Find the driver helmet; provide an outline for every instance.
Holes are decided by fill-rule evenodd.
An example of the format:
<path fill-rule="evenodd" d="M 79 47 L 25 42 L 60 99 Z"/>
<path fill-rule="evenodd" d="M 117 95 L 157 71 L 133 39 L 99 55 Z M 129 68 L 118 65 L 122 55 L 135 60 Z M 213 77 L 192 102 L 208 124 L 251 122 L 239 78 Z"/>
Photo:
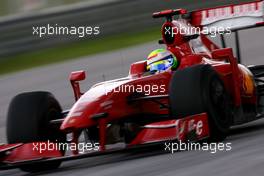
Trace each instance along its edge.
<path fill-rule="evenodd" d="M 165 49 L 157 49 L 153 51 L 148 55 L 147 62 L 147 70 L 151 72 L 159 72 L 167 70 L 168 68 L 175 69 L 178 67 L 178 61 L 176 57 L 175 57 L 173 53 Z"/>

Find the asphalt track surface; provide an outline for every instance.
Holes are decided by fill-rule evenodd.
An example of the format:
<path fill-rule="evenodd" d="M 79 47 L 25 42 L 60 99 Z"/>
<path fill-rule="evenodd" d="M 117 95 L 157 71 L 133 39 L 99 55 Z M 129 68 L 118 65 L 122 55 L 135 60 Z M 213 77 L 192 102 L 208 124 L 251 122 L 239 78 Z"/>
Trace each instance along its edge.
<path fill-rule="evenodd" d="M 56 176 L 87 175 L 91 176 L 118 175 L 132 175 L 171 176 L 175 175 L 180 176 L 211 176 L 215 175 L 228 176 L 247 176 L 251 175 L 262 176 L 264 173 L 264 155 L 263 151 L 264 141 L 264 120 L 260 120 L 232 129 L 231 134 L 224 142 L 231 142 L 232 150 L 227 152 L 219 151 L 213 154 L 208 151 L 188 151 L 178 152 L 173 154 L 160 152 L 164 149 L 150 149 L 146 151 L 117 154 L 84 159 L 76 161 L 64 162 L 60 169 L 52 171 L 32 174 L 28 174 L 18 170 L 0 171 L 0 175 L 7 176 L 15 176 L 52 175 Z M 86 90 L 95 82 L 126 76 L 128 72 L 129 64 L 138 60 L 144 59 L 151 50 L 159 46 L 153 42 L 149 43 L 126 49 L 92 56 L 54 65 L 34 69 L 4 76 L 0 77 L 0 136 L 1 142 L 5 142 L 5 128 L 6 112 L 11 98 L 18 93 L 28 91 L 44 90 L 52 92 L 59 100 L 64 108 L 69 108 L 74 102 L 71 88 L 68 80 L 68 76 L 71 71 L 83 69 L 87 71 L 87 80 L 82 83 L 82 89 Z M 241 32 L 241 39 L 243 59 L 243 63 L 248 65 L 253 64 L 264 64 L 264 53 L 263 49 L 264 33 L 264 29 L 255 29 Z M 228 45 L 232 47 L 234 42 L 230 40 Z"/>

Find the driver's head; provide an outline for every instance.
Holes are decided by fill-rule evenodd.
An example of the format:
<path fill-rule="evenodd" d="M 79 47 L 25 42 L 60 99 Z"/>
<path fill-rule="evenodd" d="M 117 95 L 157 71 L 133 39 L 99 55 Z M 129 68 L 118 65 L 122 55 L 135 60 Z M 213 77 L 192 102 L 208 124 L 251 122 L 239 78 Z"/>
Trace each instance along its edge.
<path fill-rule="evenodd" d="M 149 54 L 149 55 L 147 59 L 147 70 L 151 72 L 160 72 L 166 70 L 170 68 L 172 69 L 176 69 L 178 65 L 178 63 L 177 59 L 172 52 L 169 51 L 165 49 L 157 49 L 153 51 Z"/>

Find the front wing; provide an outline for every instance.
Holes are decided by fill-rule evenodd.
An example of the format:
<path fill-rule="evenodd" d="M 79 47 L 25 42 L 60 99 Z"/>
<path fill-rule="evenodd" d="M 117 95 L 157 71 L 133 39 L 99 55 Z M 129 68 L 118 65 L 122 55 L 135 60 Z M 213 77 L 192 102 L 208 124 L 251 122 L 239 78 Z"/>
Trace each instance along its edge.
<path fill-rule="evenodd" d="M 104 149 L 99 148 L 99 151 L 88 152 L 80 154 L 73 152 L 72 154 L 68 154 L 64 156 L 60 151 L 56 149 L 50 150 L 43 150 L 41 151 L 36 149 L 36 145 L 50 145 L 49 141 L 44 142 L 40 142 L 21 144 L 6 144 L 0 146 L 0 170 L 14 169 L 33 164 L 38 164 L 57 161 L 67 161 L 85 158 L 116 153 L 128 152 L 148 147 L 164 144 L 168 141 L 179 141 L 186 142 L 190 141 L 195 142 L 209 137 L 209 133 L 208 118 L 206 113 L 200 114 L 177 120 L 164 121 L 164 122 L 148 124 L 144 128 L 130 144 L 123 147 L 114 147 L 108 146 Z"/>

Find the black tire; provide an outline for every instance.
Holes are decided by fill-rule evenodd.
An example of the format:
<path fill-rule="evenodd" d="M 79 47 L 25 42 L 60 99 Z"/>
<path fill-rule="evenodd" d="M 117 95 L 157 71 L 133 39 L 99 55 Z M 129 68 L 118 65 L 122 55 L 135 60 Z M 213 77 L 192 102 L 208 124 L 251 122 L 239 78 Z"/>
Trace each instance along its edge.
<path fill-rule="evenodd" d="M 216 71 L 209 65 L 197 65 L 181 70 L 175 72 L 172 78 L 169 91 L 170 97 L 171 115 L 179 119 L 188 116 L 205 112 L 207 112 L 209 116 L 209 122 L 210 138 L 207 140 L 210 142 L 217 142 L 221 141 L 225 139 L 229 131 L 230 125 L 232 121 L 233 116 L 233 112 L 232 103 L 230 97 L 227 92 L 223 83 Z"/>
<path fill-rule="evenodd" d="M 51 93 L 47 92 L 29 92 L 27 93 L 23 93 L 18 95 L 13 98 L 10 104 L 8 112 L 7 125 L 7 137 L 8 143 L 26 143 L 51 140 L 52 141 L 65 142 L 66 140 L 66 135 L 60 131 L 58 127 L 50 125 L 50 120 L 61 119 L 62 117 L 62 110 L 58 102 Z M 60 166 L 61 162 L 51 162 L 53 163 L 38 164 L 34 164 L 27 166 L 22 167 L 21 170 L 29 172 L 36 172 L 46 170 L 56 169 Z M 64 153 L 64 151 L 61 152 Z"/>

